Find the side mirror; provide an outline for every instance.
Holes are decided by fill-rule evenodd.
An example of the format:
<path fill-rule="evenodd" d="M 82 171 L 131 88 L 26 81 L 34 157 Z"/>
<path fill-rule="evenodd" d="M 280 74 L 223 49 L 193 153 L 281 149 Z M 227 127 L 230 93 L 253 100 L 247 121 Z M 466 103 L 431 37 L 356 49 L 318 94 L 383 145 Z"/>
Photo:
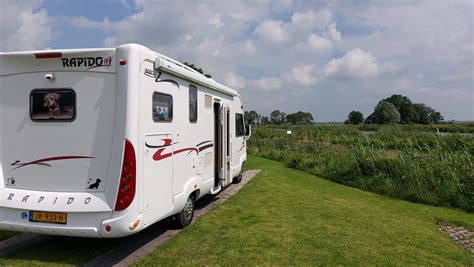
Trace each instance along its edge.
<path fill-rule="evenodd" d="M 245 138 L 246 140 L 250 139 L 252 131 L 251 129 L 251 125 L 247 124 L 245 126 Z"/>

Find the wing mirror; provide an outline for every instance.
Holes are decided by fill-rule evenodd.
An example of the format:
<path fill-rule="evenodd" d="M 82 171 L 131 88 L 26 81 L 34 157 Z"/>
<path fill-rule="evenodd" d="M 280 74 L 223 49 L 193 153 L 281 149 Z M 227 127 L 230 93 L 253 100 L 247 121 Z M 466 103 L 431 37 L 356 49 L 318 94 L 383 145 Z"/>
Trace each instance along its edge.
<path fill-rule="evenodd" d="M 250 139 L 252 131 L 251 126 L 252 125 L 246 124 L 245 127 L 245 138 L 246 140 Z"/>

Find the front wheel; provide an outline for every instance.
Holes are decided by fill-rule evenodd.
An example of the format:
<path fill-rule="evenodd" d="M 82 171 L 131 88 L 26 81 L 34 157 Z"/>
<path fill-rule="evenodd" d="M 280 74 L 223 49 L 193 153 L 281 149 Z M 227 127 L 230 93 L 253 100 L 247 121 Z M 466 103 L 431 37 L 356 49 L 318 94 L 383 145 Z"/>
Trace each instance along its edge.
<path fill-rule="evenodd" d="M 242 179 L 243 173 L 243 164 L 242 164 L 240 173 L 239 174 L 239 175 L 233 178 L 233 183 L 236 184 L 240 183 Z"/>
<path fill-rule="evenodd" d="M 175 220 L 176 226 L 180 228 L 184 228 L 190 224 L 191 224 L 193 217 L 195 209 L 195 201 L 194 194 L 191 194 L 188 198 L 184 207 L 182 211 L 175 216 Z"/>

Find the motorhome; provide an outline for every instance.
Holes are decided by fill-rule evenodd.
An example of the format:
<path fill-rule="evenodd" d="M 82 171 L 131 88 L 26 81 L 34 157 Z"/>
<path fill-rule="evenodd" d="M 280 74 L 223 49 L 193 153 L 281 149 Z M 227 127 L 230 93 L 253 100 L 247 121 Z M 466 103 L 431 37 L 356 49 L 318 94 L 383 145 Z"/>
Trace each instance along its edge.
<path fill-rule="evenodd" d="M 184 64 L 137 44 L 128 44 L 113 48 L 52 50 L 0 53 L 0 182 L 0 230 L 71 236 L 110 238 L 131 235 L 165 218 L 172 218 L 182 228 L 192 222 L 196 200 L 207 194 L 216 194 L 233 182 L 239 182 L 246 157 L 246 140 L 250 134 L 244 123 L 243 106 L 239 93 L 203 75 Z"/>

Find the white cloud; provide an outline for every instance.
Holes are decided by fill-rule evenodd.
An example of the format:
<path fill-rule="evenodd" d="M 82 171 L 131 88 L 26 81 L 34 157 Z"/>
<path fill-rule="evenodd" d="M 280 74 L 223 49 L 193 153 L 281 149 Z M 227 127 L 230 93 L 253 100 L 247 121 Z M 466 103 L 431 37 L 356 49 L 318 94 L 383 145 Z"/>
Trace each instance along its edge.
<path fill-rule="evenodd" d="M 340 42 L 341 40 L 341 34 L 336 28 L 336 23 L 331 23 L 328 27 L 324 32 L 323 35 L 336 42 Z"/>
<path fill-rule="evenodd" d="M 310 48 L 316 51 L 321 53 L 326 52 L 331 50 L 333 46 L 332 42 L 327 39 L 320 36 L 316 34 L 311 34 L 308 38 L 308 43 Z"/>
<path fill-rule="evenodd" d="M 325 1 L 294 1 L 290 0 L 268 1 L 175 1 L 166 3 L 166 8 L 156 4 L 156 0 L 137 0 L 130 16 L 118 21 L 107 19 L 92 21 L 86 18 L 77 17 L 70 23 L 76 27 L 100 29 L 103 33 L 104 45 L 113 46 L 129 42 L 140 43 L 179 60 L 191 62 L 202 68 L 217 80 L 237 89 L 245 87 L 241 93 L 247 107 L 266 113 L 285 103 L 298 103 L 298 109 L 310 111 L 323 120 L 342 120 L 347 117 L 348 107 L 370 113 L 377 101 L 395 92 L 403 93 L 419 102 L 424 102 L 423 96 L 432 98 L 429 102 L 439 106 L 448 118 L 474 119 L 472 114 L 474 54 L 472 18 L 472 1 L 432 1 L 428 0 L 410 1 L 346 1 L 329 4 Z M 440 97 L 449 87 L 463 93 L 463 97 L 457 97 L 461 104 L 454 106 Z M 296 90 L 288 90 L 288 86 L 305 90 L 305 95 Z M 414 75 L 422 72 L 425 78 L 417 80 Z M 365 96 L 360 102 L 354 101 L 360 94 Z M 419 93 L 420 88 L 425 88 L 424 94 Z M 39 4 L 31 10 L 38 10 Z M 7 31 L 2 30 L 3 37 Z"/>
<path fill-rule="evenodd" d="M 43 8 L 38 10 L 41 4 L 41 1 L 2 1 L 1 5 L 0 18 L 0 51 L 9 51 L 28 50 L 43 49 L 47 48 L 53 34 L 52 29 L 52 19 L 48 16 L 47 11 Z"/>
<path fill-rule="evenodd" d="M 241 77 L 229 72 L 230 73 L 226 73 L 224 77 L 224 83 L 228 86 L 234 89 L 239 90 L 243 89 L 246 85 L 246 81 L 245 78 Z"/>
<path fill-rule="evenodd" d="M 363 79 L 372 78 L 378 75 L 379 71 L 377 60 L 369 53 L 365 52 L 360 49 L 356 48 L 346 53 L 343 57 L 331 60 L 326 66 L 324 70 L 326 77 L 331 77 L 347 79 Z"/>
<path fill-rule="evenodd" d="M 314 29 L 314 28 L 319 29 L 324 29 L 331 23 L 333 18 L 333 14 L 331 10 L 327 8 L 324 8 L 316 11 L 310 10 L 303 12 L 296 12 L 292 15 L 291 20 L 293 25 L 297 25 L 298 27 L 302 27 Z"/>
<path fill-rule="evenodd" d="M 316 84 L 318 81 L 316 70 L 316 67 L 313 65 L 300 65 L 302 66 L 297 66 L 292 68 L 289 72 L 283 75 L 283 78 L 289 83 L 295 83 L 306 87 L 309 86 Z"/>
<path fill-rule="evenodd" d="M 266 20 L 256 28 L 255 33 L 259 36 L 264 39 L 272 42 L 279 43 L 287 41 L 289 39 L 289 35 L 287 31 L 283 28 L 283 23 L 282 21 L 272 20 Z"/>
<path fill-rule="evenodd" d="M 95 29 L 110 30 L 112 26 L 110 21 L 106 18 L 101 22 L 94 21 L 82 16 L 79 17 L 72 17 L 70 20 L 70 24 L 78 28 L 90 28 Z"/>
<path fill-rule="evenodd" d="M 224 25 L 221 19 L 221 15 L 219 14 L 215 14 L 215 15 L 209 18 L 208 21 L 210 24 L 217 28 L 219 28 L 223 26 Z"/>
<path fill-rule="evenodd" d="M 274 91 L 282 87 L 282 83 L 279 78 L 273 77 L 265 77 L 260 79 L 251 81 L 251 85 L 255 90 L 260 91 Z"/>

